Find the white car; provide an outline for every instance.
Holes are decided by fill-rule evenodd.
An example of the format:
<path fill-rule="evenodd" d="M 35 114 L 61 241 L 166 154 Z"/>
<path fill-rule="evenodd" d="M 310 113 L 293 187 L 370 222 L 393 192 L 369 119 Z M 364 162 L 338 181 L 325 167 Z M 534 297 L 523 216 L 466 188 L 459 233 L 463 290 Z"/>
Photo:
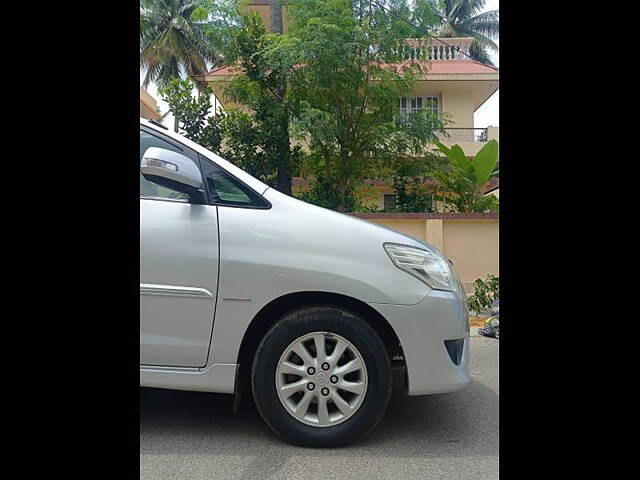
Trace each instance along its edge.
<path fill-rule="evenodd" d="M 259 412 L 272 429 L 291 443 L 312 446 L 337 446 L 357 440 L 371 431 L 383 416 L 391 394 L 391 361 L 406 364 L 406 389 L 410 396 L 456 391 L 469 383 L 469 331 L 465 292 L 449 260 L 433 246 L 391 230 L 303 202 L 276 191 L 220 157 L 181 136 L 141 119 L 140 127 L 140 386 L 238 395 L 249 384 Z"/>

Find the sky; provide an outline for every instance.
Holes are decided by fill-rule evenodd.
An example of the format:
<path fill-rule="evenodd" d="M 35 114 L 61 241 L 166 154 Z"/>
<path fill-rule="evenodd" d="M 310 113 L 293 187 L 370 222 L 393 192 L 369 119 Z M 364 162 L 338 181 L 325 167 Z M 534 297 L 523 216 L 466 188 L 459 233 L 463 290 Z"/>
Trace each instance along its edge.
<path fill-rule="evenodd" d="M 499 126 L 499 89 L 474 113 L 474 126 L 477 128 L 484 128 L 488 126 Z M 150 84 L 146 90 L 155 98 L 163 115 L 168 109 L 167 104 L 159 98 L 155 84 Z M 484 11 L 496 10 L 499 9 L 499 0 L 487 0 L 485 6 Z M 163 122 L 165 125 L 173 125 L 173 116 L 169 113 Z M 491 58 L 495 65 L 499 67 L 499 54 L 490 54 Z M 140 71 L 140 84 L 141 86 L 144 78 L 144 72 Z M 495 41 L 499 46 L 499 39 Z"/>
<path fill-rule="evenodd" d="M 474 113 L 474 126 L 477 128 L 483 128 L 489 126 L 499 126 L 499 89 Z M 499 0 L 488 0 L 485 5 L 484 11 L 499 10 Z M 499 68 L 499 54 L 491 54 L 490 56 L 494 64 Z M 494 41 L 499 45 L 499 40 Z"/>

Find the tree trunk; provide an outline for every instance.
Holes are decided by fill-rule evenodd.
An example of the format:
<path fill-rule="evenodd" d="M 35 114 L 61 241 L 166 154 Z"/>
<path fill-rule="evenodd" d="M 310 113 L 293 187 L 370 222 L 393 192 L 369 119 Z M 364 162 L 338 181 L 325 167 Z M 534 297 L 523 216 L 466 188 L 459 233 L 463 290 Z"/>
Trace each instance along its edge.
<path fill-rule="evenodd" d="M 174 116 L 174 132 L 177 133 L 178 133 L 179 129 L 179 118 L 176 116 Z"/>
<path fill-rule="evenodd" d="M 282 34 L 283 33 L 282 6 L 280 2 L 282 0 L 269 0 L 270 24 L 270 32 Z"/>
<path fill-rule="evenodd" d="M 291 165 L 290 152 L 289 121 L 289 117 L 287 113 L 282 120 L 280 127 L 283 137 L 283 143 L 277 168 L 277 174 L 276 187 L 278 191 L 290 196 L 292 195 L 292 178 L 290 173 Z M 281 4 L 281 0 L 269 0 L 270 24 L 270 33 L 283 34 L 283 9 Z M 278 89 L 279 98 L 284 98 L 286 91 L 286 84 L 282 83 Z"/>

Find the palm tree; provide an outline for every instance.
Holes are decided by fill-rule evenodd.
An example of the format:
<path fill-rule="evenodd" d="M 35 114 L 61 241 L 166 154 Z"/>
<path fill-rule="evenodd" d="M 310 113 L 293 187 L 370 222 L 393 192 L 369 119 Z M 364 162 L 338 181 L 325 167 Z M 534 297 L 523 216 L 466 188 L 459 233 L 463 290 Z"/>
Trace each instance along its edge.
<path fill-rule="evenodd" d="M 480 13 L 485 6 L 486 0 L 438 0 L 437 13 L 440 19 L 440 25 L 437 30 L 437 35 L 441 37 L 471 37 L 475 39 L 471 44 L 469 54 L 473 59 L 493 66 L 488 54 L 488 50 L 498 51 L 499 47 L 492 39 L 497 37 L 499 33 L 499 10 L 494 10 Z"/>
<path fill-rule="evenodd" d="M 180 78 L 183 72 L 188 76 L 207 73 L 207 62 L 214 63 L 218 58 L 203 34 L 204 23 L 197 22 L 192 19 L 192 14 L 201 2 L 188 0 L 140 0 L 140 66 L 147 69 L 143 84 L 143 89 L 147 87 L 150 82 L 156 82 L 160 87 L 166 86 L 171 79 Z"/>

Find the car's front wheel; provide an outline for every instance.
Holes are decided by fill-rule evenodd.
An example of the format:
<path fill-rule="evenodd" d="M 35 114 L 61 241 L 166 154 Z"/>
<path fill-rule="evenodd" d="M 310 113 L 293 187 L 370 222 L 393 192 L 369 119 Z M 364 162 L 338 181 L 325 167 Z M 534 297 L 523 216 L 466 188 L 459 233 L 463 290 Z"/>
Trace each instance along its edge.
<path fill-rule="evenodd" d="M 274 325 L 262 341 L 254 359 L 252 373 L 252 388 L 257 407 L 267 424 L 277 433 L 290 442 L 301 445 L 324 447 L 343 445 L 357 440 L 369 433 L 381 419 L 389 401 L 391 390 L 391 369 L 386 349 L 376 332 L 359 317 L 339 308 L 322 306 L 299 309 L 285 316 Z"/>

